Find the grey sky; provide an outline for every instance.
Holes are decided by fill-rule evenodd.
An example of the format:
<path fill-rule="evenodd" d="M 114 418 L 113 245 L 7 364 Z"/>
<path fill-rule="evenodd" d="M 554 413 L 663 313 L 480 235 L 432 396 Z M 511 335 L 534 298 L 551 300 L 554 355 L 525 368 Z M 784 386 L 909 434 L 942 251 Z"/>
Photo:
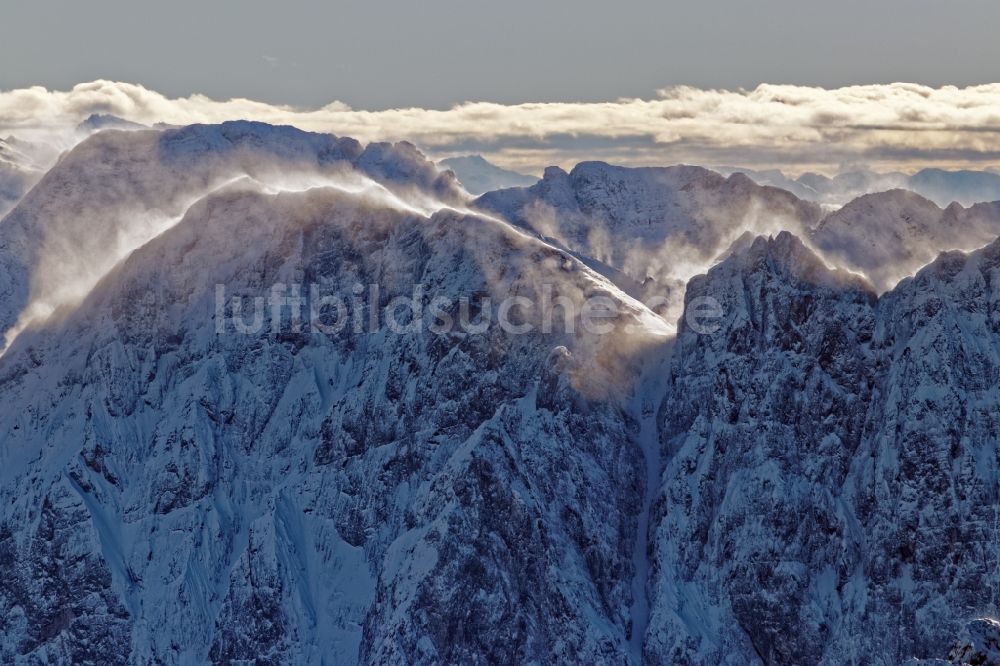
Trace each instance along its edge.
<path fill-rule="evenodd" d="M 98 78 L 139 83 L 173 97 L 201 92 L 216 98 L 241 97 L 313 107 L 336 99 L 366 110 L 410 105 L 442 109 L 460 101 L 599 101 L 625 96 L 651 98 L 658 88 L 675 84 L 725 88 L 752 87 L 761 82 L 809 84 L 831 87 L 854 83 L 916 82 L 931 85 L 967 85 L 998 80 L 1000 3 L 995 0 L 845 0 L 818 2 L 810 0 L 698 1 L 684 2 L 565 0 L 509 0 L 491 3 L 445 0 L 343 2 L 192 0 L 155 3 L 138 0 L 42 0 L 4 3 L 0 9 L 0 90 L 38 84 L 60 89 Z"/>

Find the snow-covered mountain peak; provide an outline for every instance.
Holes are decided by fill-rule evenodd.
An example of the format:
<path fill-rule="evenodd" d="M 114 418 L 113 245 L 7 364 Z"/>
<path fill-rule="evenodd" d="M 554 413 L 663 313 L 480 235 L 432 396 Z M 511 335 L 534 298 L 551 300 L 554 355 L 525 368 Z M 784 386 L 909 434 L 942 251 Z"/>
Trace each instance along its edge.
<path fill-rule="evenodd" d="M 330 134 L 307 132 L 291 126 L 277 126 L 255 121 L 228 121 L 220 124 L 210 125 L 199 124 L 161 131 L 160 146 L 164 160 L 194 162 L 208 156 L 226 156 L 241 149 L 272 154 L 285 160 L 308 160 L 317 163 L 326 163 L 338 161 L 353 161 L 361 155 L 364 146 L 351 138 L 340 138 Z"/>
<path fill-rule="evenodd" d="M 773 236 L 757 236 L 750 240 L 745 233 L 730 250 L 724 259 L 708 271 L 735 272 L 743 274 L 765 271 L 774 279 L 793 284 L 811 285 L 818 288 L 868 291 L 873 297 L 877 294 L 870 282 L 863 276 L 829 265 L 797 236 L 789 231 L 782 231 Z"/>
<path fill-rule="evenodd" d="M 717 186 L 724 180 L 719 174 L 698 166 L 680 165 L 665 167 L 622 167 L 599 161 L 588 161 L 577 164 L 570 173 L 569 177 L 575 189 L 581 192 L 594 191 L 601 191 L 607 196 L 612 196 L 623 188 L 636 193 L 654 188 L 680 190 L 697 182 L 711 186 Z"/>
<path fill-rule="evenodd" d="M 824 218 L 811 235 L 812 242 L 834 263 L 865 273 L 880 291 L 885 291 L 929 262 L 941 251 L 953 249 L 972 250 L 985 244 L 1000 234 L 1000 219 L 994 206 L 982 205 L 968 209 L 953 204 L 944 211 L 933 202 L 911 191 L 898 189 L 861 196 Z"/>
<path fill-rule="evenodd" d="M 568 178 L 568 174 L 565 170 L 558 166 L 546 166 L 543 172 L 543 180 L 550 181 L 558 181 Z"/>
<path fill-rule="evenodd" d="M 544 178 L 531 188 L 515 188 L 488 193 L 475 201 L 477 207 L 497 214 L 582 256 L 609 267 L 628 278 L 620 286 L 647 302 L 656 299 L 667 318 L 674 321 L 680 312 L 684 284 L 689 277 L 703 271 L 745 232 L 774 234 L 786 229 L 802 234 L 820 219 L 820 207 L 799 200 L 781 189 L 759 186 L 741 175 L 726 177 L 697 166 L 627 168 L 595 161 L 580 163 L 569 173 L 555 167 L 548 169 Z"/>
<path fill-rule="evenodd" d="M 839 215 L 832 213 L 828 218 L 835 218 L 843 216 L 850 216 L 854 217 L 867 214 L 876 215 L 883 214 L 889 209 L 905 219 L 918 218 L 941 210 L 938 205 L 915 192 L 900 188 L 895 188 L 881 192 L 864 194 L 852 200 L 846 204 L 838 211 Z"/>
<path fill-rule="evenodd" d="M 345 184 L 360 190 L 373 184 L 392 191 L 400 200 L 412 200 L 421 210 L 463 205 L 467 197 L 450 174 L 443 174 L 410 144 L 378 144 L 363 149 L 357 141 L 266 124 L 241 121 L 163 130 L 107 130 L 96 133 L 66 154 L 0 224 L 0 328 L 12 338 L 11 330 L 77 299 L 120 259 L 179 220 L 190 205 L 213 190 L 246 176 L 277 189 L 301 189 L 327 184 Z"/>
<path fill-rule="evenodd" d="M 384 184 L 404 187 L 409 191 L 421 190 L 443 201 L 453 205 L 465 205 L 469 198 L 452 172 L 442 171 L 410 142 L 404 141 L 392 144 L 382 142 L 369 144 L 354 162 L 356 168 Z"/>
<path fill-rule="evenodd" d="M 941 252 L 930 262 L 916 271 L 914 275 L 904 278 L 887 297 L 898 298 L 897 292 L 907 293 L 912 290 L 931 291 L 954 290 L 961 292 L 967 289 L 978 291 L 991 286 L 993 272 L 1000 267 L 1000 238 L 978 249 L 970 251 L 950 250 Z"/>

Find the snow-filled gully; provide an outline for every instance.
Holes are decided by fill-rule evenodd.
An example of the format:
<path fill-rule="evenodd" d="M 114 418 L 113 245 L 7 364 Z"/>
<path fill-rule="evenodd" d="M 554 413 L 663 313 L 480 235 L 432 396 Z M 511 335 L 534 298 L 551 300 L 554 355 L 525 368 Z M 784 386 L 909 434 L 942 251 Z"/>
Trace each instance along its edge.
<path fill-rule="evenodd" d="M 637 533 L 633 553 L 634 574 L 632 582 L 632 606 L 630 610 L 631 628 L 630 642 L 634 663 L 643 664 L 642 652 L 645 634 L 649 623 L 649 599 L 648 594 L 649 572 L 649 544 L 650 510 L 659 488 L 662 471 L 662 461 L 657 424 L 657 412 L 665 393 L 670 353 L 669 345 L 663 353 L 654 358 L 638 381 L 630 410 L 640 421 L 638 442 L 643 454 L 646 473 L 642 508 L 638 516 Z"/>

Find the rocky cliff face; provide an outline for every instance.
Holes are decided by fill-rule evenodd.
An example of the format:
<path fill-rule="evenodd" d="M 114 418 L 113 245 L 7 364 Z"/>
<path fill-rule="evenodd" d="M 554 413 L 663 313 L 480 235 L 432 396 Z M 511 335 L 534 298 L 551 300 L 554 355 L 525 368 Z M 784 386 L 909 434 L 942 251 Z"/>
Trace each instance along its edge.
<path fill-rule="evenodd" d="M 653 586 L 655 601 L 645 656 L 654 663 L 817 663 L 839 623 L 838 587 L 850 577 L 859 546 L 851 541 L 851 519 L 838 495 L 861 439 L 869 396 L 875 294 L 858 278 L 830 271 L 794 237 L 785 233 L 772 240 L 761 238 L 690 284 L 686 298 L 713 297 L 722 304 L 721 328 L 712 334 L 698 334 L 682 323 L 674 355 L 668 395 L 661 408 L 660 423 L 666 463 L 654 514 Z"/>
<path fill-rule="evenodd" d="M 349 300 L 354 284 L 378 284 L 382 293 L 362 310 L 366 320 L 417 284 L 439 296 L 477 295 L 495 299 L 543 280 L 565 293 L 609 292 L 606 283 L 571 258 L 493 221 L 446 212 L 428 217 L 331 188 L 272 196 L 237 185 L 194 205 L 182 221 L 119 265 L 69 318 L 23 334 L 0 362 L 3 397 L 2 571 L 3 661 L 118 661 L 311 663 L 324 659 L 340 663 L 597 662 L 627 660 L 636 525 L 645 486 L 635 423 L 607 388 L 608 377 L 625 369 L 628 356 L 602 346 L 623 337 L 589 338 L 586 334 L 510 335 L 495 327 L 483 334 L 379 331 L 330 335 L 292 329 L 249 335 L 216 333 L 215 284 L 225 285 L 231 295 L 253 295 L 271 282 L 320 284 Z M 620 325 L 637 321 L 642 309 L 627 303 Z"/>
<path fill-rule="evenodd" d="M 881 627 L 875 643 L 882 652 L 903 656 L 944 656 L 940 647 L 953 641 L 963 623 L 981 615 L 997 616 L 1000 563 L 997 546 L 1000 541 L 998 467 L 1000 460 L 997 438 L 1000 415 L 995 379 L 999 372 L 1000 314 L 996 278 L 1000 260 L 1000 242 L 970 255 L 949 252 L 880 301 L 879 321 L 873 343 L 880 372 L 869 413 L 863 449 L 855 461 L 848 491 L 866 541 L 867 555 L 863 569 L 869 593 L 858 626 Z"/>
<path fill-rule="evenodd" d="M 998 564 L 996 394 L 988 378 L 996 376 L 996 298 L 992 285 L 1000 244 L 971 255 L 948 254 L 879 300 L 861 280 L 828 269 L 790 235 L 783 234 L 771 240 L 759 239 L 689 285 L 687 299 L 714 296 L 727 314 L 714 334 L 696 334 L 682 324 L 673 358 L 669 391 L 659 416 L 665 465 L 654 515 L 653 608 L 644 654 L 654 663 L 900 663 L 909 657 L 946 658 L 966 620 L 996 613 Z"/>

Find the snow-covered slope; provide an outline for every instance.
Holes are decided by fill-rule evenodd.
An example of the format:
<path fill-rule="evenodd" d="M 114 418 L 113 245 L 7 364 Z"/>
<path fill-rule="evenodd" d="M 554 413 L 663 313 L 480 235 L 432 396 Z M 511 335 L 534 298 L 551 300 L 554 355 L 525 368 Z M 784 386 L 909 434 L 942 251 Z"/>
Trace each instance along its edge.
<path fill-rule="evenodd" d="M 490 191 L 514 187 L 526 187 L 535 183 L 537 178 L 499 167 L 491 163 L 479 155 L 469 155 L 449 158 L 442 160 L 438 163 L 441 167 L 453 171 L 466 190 L 472 195 L 477 196 Z"/>
<path fill-rule="evenodd" d="M 97 131 L 110 128 L 125 129 L 140 129 L 144 126 L 109 115 L 93 114 L 74 128 L 65 128 L 48 133 L 39 131 L 30 132 L 31 140 L 12 135 L 0 139 L 0 220 L 8 213 L 28 191 L 54 165 L 61 154 Z"/>
<path fill-rule="evenodd" d="M 50 167 L 59 156 L 59 149 L 48 143 L 40 141 L 27 141 L 11 134 L 4 139 L 0 139 L 0 163 L 4 163 L 33 171 L 43 171 Z"/>
<path fill-rule="evenodd" d="M 55 131 L 50 135 L 43 132 L 34 140 L 28 140 L 12 135 L 0 140 L 0 220 L 8 213 L 28 191 L 54 165 L 61 153 L 96 132 L 105 129 L 141 129 L 145 126 L 109 115 L 93 114 L 73 128 L 66 128 Z"/>
<path fill-rule="evenodd" d="M 42 176 L 57 156 L 57 152 L 52 148 L 44 144 L 24 141 L 10 135 L 5 139 L 0 139 L 0 219 L 10 211 L 24 195 Z"/>
<path fill-rule="evenodd" d="M 40 173 L 23 169 L 5 162 L 0 161 L 0 217 L 9 212 L 37 180 L 41 177 Z"/>

